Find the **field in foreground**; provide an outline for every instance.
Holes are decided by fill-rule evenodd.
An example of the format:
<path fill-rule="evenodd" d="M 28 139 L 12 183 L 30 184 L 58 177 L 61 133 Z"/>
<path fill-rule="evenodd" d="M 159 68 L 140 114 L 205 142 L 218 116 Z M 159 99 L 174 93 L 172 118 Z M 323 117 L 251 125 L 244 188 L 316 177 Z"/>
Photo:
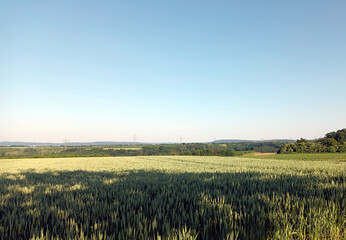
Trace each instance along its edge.
<path fill-rule="evenodd" d="M 326 161 L 258 159 L 226 157 L 159 156 L 155 157 L 78 158 L 52 159 L 0 159 L 0 239 L 29 239 L 34 238 L 51 239 L 216 239 L 345 239 L 346 193 L 346 162 L 337 160 Z"/>

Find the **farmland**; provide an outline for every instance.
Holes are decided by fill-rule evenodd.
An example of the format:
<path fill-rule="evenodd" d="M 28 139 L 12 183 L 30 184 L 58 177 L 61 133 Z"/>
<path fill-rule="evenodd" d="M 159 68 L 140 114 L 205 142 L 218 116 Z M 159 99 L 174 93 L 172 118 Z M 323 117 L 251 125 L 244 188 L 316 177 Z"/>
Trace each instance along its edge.
<path fill-rule="evenodd" d="M 23 147 L 14 145 L 8 146 L 0 146 L 0 158 L 6 159 L 11 158 L 37 158 L 82 157 L 111 157 L 115 156 L 119 157 L 128 156 L 147 156 L 182 155 L 207 156 L 239 156 L 253 151 L 266 152 L 274 152 L 276 153 L 284 142 L 264 142 L 252 143 L 241 142 L 237 143 L 231 143 L 225 144 L 215 143 L 201 143 L 167 144 L 122 145 L 83 145 L 69 146 L 65 145 L 55 146 L 35 145 Z"/>
<path fill-rule="evenodd" d="M 316 154 L 309 160 L 307 155 L 291 154 L 278 160 L 278 155 L 254 157 L 178 156 L 144 156 L 126 157 L 72 158 L 0 159 L 0 239 L 199 239 L 345 239 L 346 193 L 346 161 L 339 161 L 346 155 L 340 154 L 327 160 L 321 155 Z"/>
<path fill-rule="evenodd" d="M 248 157 L 259 159 L 267 159 L 288 160 L 309 161 L 324 161 L 333 160 L 346 161 L 346 153 L 309 153 L 289 154 L 283 154 L 259 155 L 261 154 L 257 155 L 257 157 L 255 153 L 250 153 L 243 157 L 249 158 Z"/>

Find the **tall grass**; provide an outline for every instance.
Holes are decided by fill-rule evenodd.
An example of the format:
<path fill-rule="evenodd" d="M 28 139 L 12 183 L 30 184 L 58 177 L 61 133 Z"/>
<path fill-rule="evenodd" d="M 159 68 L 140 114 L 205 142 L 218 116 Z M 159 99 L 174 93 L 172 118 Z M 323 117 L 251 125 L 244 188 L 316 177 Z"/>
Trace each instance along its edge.
<path fill-rule="evenodd" d="M 0 160 L 0 239 L 236 239 L 345 239 L 346 194 L 345 171 L 346 163 L 338 161 L 286 161 L 215 157 L 187 157 L 177 156 L 171 157 L 80 158 L 74 159 L 38 159 Z"/>

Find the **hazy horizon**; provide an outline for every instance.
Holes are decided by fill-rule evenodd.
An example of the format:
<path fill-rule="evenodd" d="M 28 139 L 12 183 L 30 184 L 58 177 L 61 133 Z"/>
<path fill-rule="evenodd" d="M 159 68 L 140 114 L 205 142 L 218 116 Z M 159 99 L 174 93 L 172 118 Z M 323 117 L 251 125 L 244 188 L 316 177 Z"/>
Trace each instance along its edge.
<path fill-rule="evenodd" d="M 243 1 L 239 2 L 219 1 L 181 1 L 167 2 L 159 1 L 103 2 L 85 1 L 0 1 L 0 141 L 52 142 L 59 143 L 66 138 L 69 142 L 122 141 L 132 142 L 135 134 L 137 142 L 180 142 L 180 135 L 183 142 L 205 142 L 220 139 L 249 139 L 254 140 L 314 138 L 323 137 L 326 133 L 346 127 L 345 95 L 346 81 L 346 1 Z"/>
<path fill-rule="evenodd" d="M 187 141 L 185 140 L 184 139 L 182 135 L 177 137 L 176 139 L 170 138 L 171 140 L 170 141 L 166 140 L 148 141 L 142 141 L 138 140 L 138 136 L 136 134 L 136 141 L 134 141 L 134 137 L 132 136 L 130 137 L 126 140 L 111 140 L 113 139 L 104 140 L 100 139 L 96 140 L 92 140 L 81 141 L 77 139 L 78 140 L 71 140 L 66 138 L 59 141 L 60 140 L 54 141 L 56 140 L 49 141 L 51 140 L 41 141 L 38 140 L 34 141 L 29 139 L 27 140 L 0 140 L 0 142 L 25 142 L 46 143 L 53 143 L 55 144 L 60 143 L 64 144 L 65 142 L 68 143 L 79 142 L 77 143 L 98 142 L 119 142 L 140 143 L 178 143 L 183 142 L 181 143 L 206 142 L 210 142 L 220 140 L 251 140 L 258 141 L 279 140 L 283 139 L 288 140 L 296 140 L 302 138 L 304 138 L 310 140 L 316 139 L 324 137 L 325 133 L 320 136 L 315 136 L 310 138 L 302 136 L 300 136 L 296 138 L 289 138 L 285 137 L 279 138 L 270 138 L 264 139 L 266 138 L 231 138 L 233 137 L 225 138 L 218 138 L 208 139 L 201 141 L 191 139 Z M 328 132 L 335 131 L 333 130 L 332 130 Z"/>

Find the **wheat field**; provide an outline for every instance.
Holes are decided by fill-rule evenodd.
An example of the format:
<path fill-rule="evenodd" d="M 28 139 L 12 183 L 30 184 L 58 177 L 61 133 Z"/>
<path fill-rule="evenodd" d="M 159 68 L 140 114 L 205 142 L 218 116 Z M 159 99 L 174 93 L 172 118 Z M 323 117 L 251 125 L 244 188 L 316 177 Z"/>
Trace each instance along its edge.
<path fill-rule="evenodd" d="M 345 239 L 346 210 L 346 162 L 337 160 L 322 161 L 220 157 L 167 156 L 145 157 L 66 158 L 48 159 L 0 159 L 0 239 Z"/>

